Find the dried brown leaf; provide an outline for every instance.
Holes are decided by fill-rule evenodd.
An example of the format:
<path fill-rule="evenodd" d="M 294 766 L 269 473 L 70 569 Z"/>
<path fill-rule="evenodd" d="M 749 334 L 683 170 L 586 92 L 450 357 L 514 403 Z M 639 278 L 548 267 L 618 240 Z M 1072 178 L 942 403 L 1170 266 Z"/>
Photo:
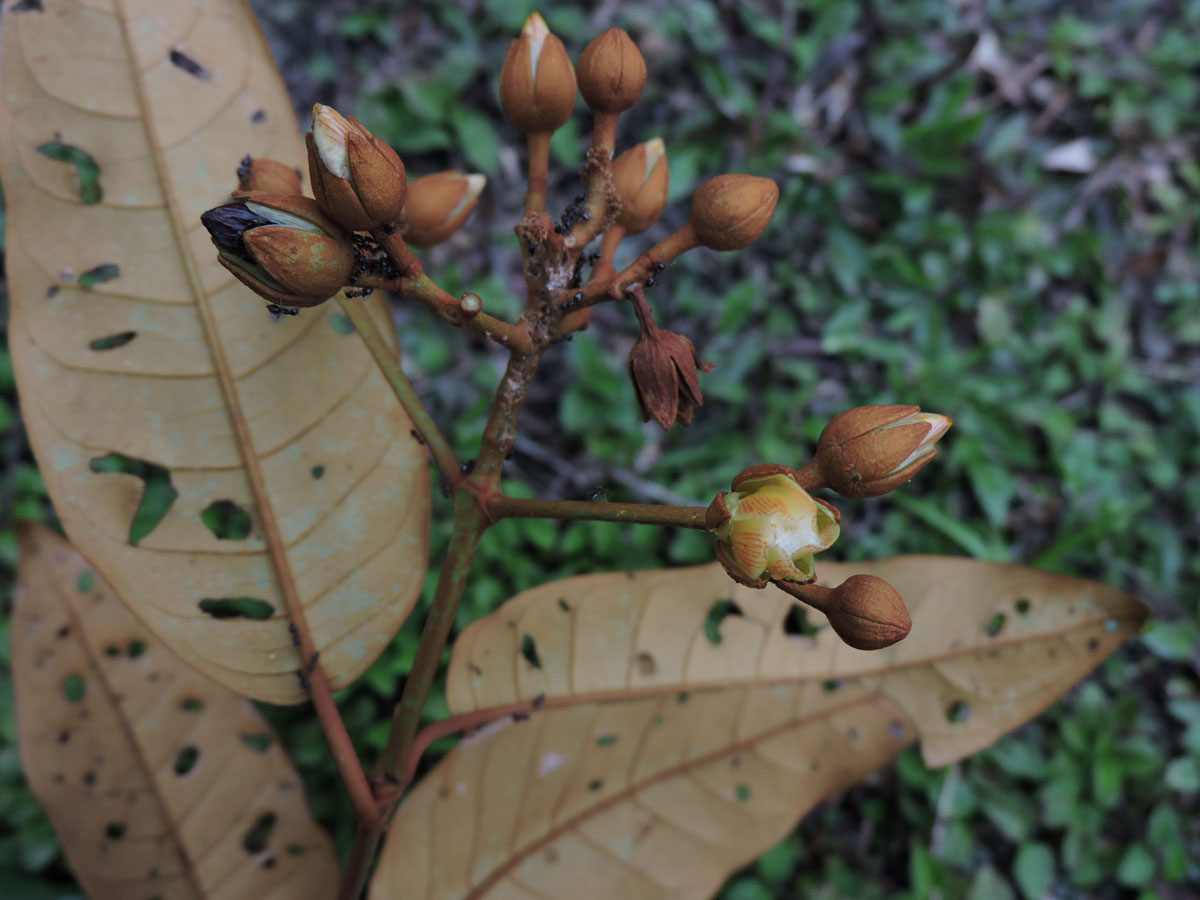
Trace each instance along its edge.
<path fill-rule="evenodd" d="M 429 497 L 424 452 L 409 436 L 411 425 L 334 303 L 274 322 L 261 301 L 221 267 L 198 216 L 235 188 L 237 163 L 246 155 L 303 165 L 304 155 L 286 92 L 249 11 L 235 0 L 141 2 L 58 0 L 39 9 L 5 12 L 0 111 L 0 170 L 8 209 L 7 258 L 12 303 L 11 344 L 24 418 L 49 491 L 69 535 L 143 621 L 184 660 L 236 691 L 281 704 L 303 701 L 288 609 L 302 609 L 332 685 L 341 688 L 366 669 L 401 624 L 418 596 L 426 567 Z M 131 528 L 147 487 L 138 475 L 91 468 L 114 453 L 165 470 L 175 495 L 164 518 L 143 535 Z M 200 601 L 252 598 L 269 618 L 215 617 Z M 219 538 L 202 517 L 213 510 L 238 515 L 247 526 L 234 537 Z M 374 312 L 388 323 L 385 303 Z"/>
<path fill-rule="evenodd" d="M 20 753 L 30 786 L 52 821 L 71 866 L 91 900 L 149 897 L 236 900 L 327 900 L 337 890 L 338 866 L 330 838 L 310 817 L 298 775 L 266 723 L 248 701 L 185 666 L 147 631 L 68 543 L 43 526 L 27 526 L 21 533 L 21 560 L 13 623 L 13 666 Z"/>
<path fill-rule="evenodd" d="M 919 738 L 928 764 L 938 766 L 978 750 L 1044 709 L 1136 630 L 1145 616 L 1140 602 L 1121 590 L 1023 567 L 940 557 L 903 557 L 866 564 L 821 563 L 822 583 L 836 585 L 857 572 L 882 576 L 898 588 L 913 613 L 910 637 L 886 650 L 862 652 L 840 642 L 820 615 L 810 611 L 804 628 L 796 621 L 791 598 L 774 587 L 759 591 L 732 584 L 717 565 L 672 571 L 582 576 L 528 590 L 465 630 L 456 645 L 448 679 L 448 699 L 454 712 L 535 710 L 529 718 L 503 716 L 461 742 L 407 798 L 391 829 L 370 898 L 698 898 L 710 895 L 730 872 L 767 849 L 820 800 L 853 784 Z M 521 650 L 536 647 L 536 666 Z"/>

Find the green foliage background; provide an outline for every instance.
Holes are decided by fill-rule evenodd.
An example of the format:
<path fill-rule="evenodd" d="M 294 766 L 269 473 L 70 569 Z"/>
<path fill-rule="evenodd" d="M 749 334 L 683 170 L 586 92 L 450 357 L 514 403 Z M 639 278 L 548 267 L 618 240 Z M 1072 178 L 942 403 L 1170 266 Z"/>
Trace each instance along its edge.
<path fill-rule="evenodd" d="M 1123 586 L 1149 602 L 1156 622 L 1050 713 L 971 760 L 931 773 L 915 753 L 807 817 L 795 833 L 725 885 L 725 900 L 798 897 L 832 900 L 1107 898 L 1178 900 L 1200 896 L 1200 293 L 1197 234 L 1200 3 L 1114 0 L 1101 6 L 1040 0 L 779 3 L 654 0 L 591 8 L 570 2 L 540 10 L 574 55 L 609 24 L 631 30 L 652 72 L 643 100 L 621 123 L 620 146 L 659 135 L 668 143 L 674 203 L 659 226 L 621 251 L 619 263 L 686 220 L 690 192 L 712 174 L 741 170 L 776 178 L 783 191 L 773 227 L 750 251 L 725 255 L 699 251 L 669 267 L 650 294 L 663 325 L 690 336 L 716 370 L 703 379 L 706 402 L 690 431 L 667 434 L 640 423 L 624 362 L 637 330 L 629 309 L 598 309 L 590 330 L 549 353 L 509 469 L 513 491 L 571 498 L 705 502 L 749 463 L 804 461 L 828 417 L 856 403 L 912 402 L 956 420 L 939 460 L 896 496 L 842 504 L 845 534 L 831 555 L 851 559 L 921 551 L 1022 561 Z M 486 172 L 491 184 L 470 226 L 451 243 L 427 253 L 428 269 L 452 291 L 476 290 L 489 309 L 515 315 L 521 287 L 512 230 L 522 198 L 523 147 L 500 113 L 495 79 L 508 42 L 533 7 L 522 0 L 465 3 L 259 0 L 257 6 L 299 106 L 319 100 L 355 113 L 399 149 L 413 175 L 454 167 Z M 581 571 L 708 562 L 712 551 L 702 534 L 603 524 L 507 521 L 488 535 L 459 617 L 462 626 L 524 587 Z M 397 309 L 408 370 L 462 453 L 477 442 L 502 362 L 490 349 L 410 308 Z M 57 898 L 75 895 L 47 823 L 22 783 L 15 746 L 6 620 L 0 618 L 0 897 Z M 16 559 L 12 520 L 51 515 L 20 427 L 7 353 L 0 358 L 1 557 L 6 599 Z M 340 704 L 366 757 L 384 744 L 387 712 L 416 649 L 419 616 Z M 305 777 L 315 810 L 347 848 L 353 824 L 317 726 L 303 709 L 270 710 Z M 581 102 L 579 118 L 555 137 L 550 209 L 570 201 L 590 126 Z M 434 552 L 446 539 L 443 504 Z"/>

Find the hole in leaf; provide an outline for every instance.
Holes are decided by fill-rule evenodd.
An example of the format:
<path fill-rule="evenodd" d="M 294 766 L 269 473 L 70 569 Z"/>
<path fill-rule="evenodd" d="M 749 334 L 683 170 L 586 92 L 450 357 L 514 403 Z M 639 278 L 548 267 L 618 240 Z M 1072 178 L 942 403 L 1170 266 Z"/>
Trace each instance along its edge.
<path fill-rule="evenodd" d="M 751 792 L 748 786 L 744 784 L 738 784 L 735 788 L 735 795 L 738 801 L 743 802 L 747 802 L 751 796 Z"/>
<path fill-rule="evenodd" d="M 1020 615 L 1024 615 L 1028 614 L 1031 608 L 1031 602 L 1026 598 L 1017 598 L 1013 606 Z"/>
<path fill-rule="evenodd" d="M 272 743 L 272 735 L 269 733 L 241 733 L 240 737 L 242 741 L 246 746 L 259 753 L 265 753 Z"/>
<path fill-rule="evenodd" d="M 536 669 L 542 669 L 542 664 L 537 649 L 536 642 L 532 635 L 525 633 L 522 638 L 520 648 L 521 655 L 528 662 L 530 666 Z"/>
<path fill-rule="evenodd" d="M 338 313 L 330 316 L 330 322 L 335 331 L 344 335 L 352 335 L 355 331 L 355 327 L 349 318 L 343 314 Z"/>
<path fill-rule="evenodd" d="M 231 500 L 223 499 L 214 502 L 201 512 L 201 520 L 217 538 L 223 540 L 245 540 L 250 534 L 252 525 L 250 513 Z"/>
<path fill-rule="evenodd" d="M 262 814 L 245 834 L 242 843 L 243 847 L 247 853 L 252 854 L 260 853 L 266 848 L 272 831 L 276 823 L 277 818 L 275 813 L 269 811 Z"/>
<path fill-rule="evenodd" d="M 118 821 L 108 822 L 105 828 L 105 836 L 110 839 L 115 840 L 119 840 L 124 837 L 127 830 L 127 825 L 123 822 Z"/>
<path fill-rule="evenodd" d="M 74 703 L 82 702 L 86 693 L 86 686 L 83 677 L 76 673 L 67 676 L 62 685 L 64 695 L 69 702 Z"/>
<path fill-rule="evenodd" d="M 82 593 L 88 593 L 94 588 L 94 574 L 89 570 L 85 570 L 79 574 L 77 581 L 77 588 Z"/>
<path fill-rule="evenodd" d="M 199 758 L 200 752 L 197 747 L 189 745 L 180 750 L 174 762 L 174 771 L 177 776 L 183 776 L 189 773 L 195 766 Z"/>
<path fill-rule="evenodd" d="M 250 121 L 255 124 L 260 124 L 266 120 L 267 116 L 266 112 L 261 109 L 257 109 L 251 114 Z"/>
<path fill-rule="evenodd" d="M 135 639 L 127 645 L 127 655 L 132 659 L 140 658 L 146 652 L 146 646 L 145 642 L 139 639 Z"/>
<path fill-rule="evenodd" d="M 57 739 L 58 743 L 65 744 L 69 741 L 70 737 L 70 730 L 63 730 L 58 734 Z"/>
<path fill-rule="evenodd" d="M 783 621 L 783 630 L 786 635 L 793 636 L 814 637 L 819 633 L 820 628 L 809 623 L 807 617 L 807 608 L 800 604 L 793 603 Z"/>
<path fill-rule="evenodd" d="M 105 263 L 96 266 L 82 273 L 78 279 L 78 284 L 85 289 L 89 290 L 95 285 L 116 279 L 120 274 L 120 267 L 113 263 Z"/>
<path fill-rule="evenodd" d="M 603 779 L 594 779 L 589 782 L 588 787 L 588 791 L 595 792 L 601 790 L 603 786 Z"/>
<path fill-rule="evenodd" d="M 199 601 L 200 610 L 217 619 L 244 618 L 255 620 L 264 620 L 269 618 L 273 615 L 274 609 L 273 605 L 260 599 L 247 597 L 237 598 L 206 598 Z"/>
<path fill-rule="evenodd" d="M 601 747 L 614 745 L 617 741 L 617 735 L 610 733 L 606 733 L 598 736 L 596 741 L 596 745 Z"/>
<path fill-rule="evenodd" d="M 93 340 L 89 344 L 89 348 L 94 351 L 103 351 L 117 349 L 126 345 L 136 338 L 138 332 L 132 331 L 126 331 Z"/>
<path fill-rule="evenodd" d="M 56 632 L 57 637 L 61 639 L 67 637 L 70 633 L 71 630 L 69 625 L 64 625 L 59 628 Z"/>
<path fill-rule="evenodd" d="M 956 724 L 963 722 L 969 717 L 970 710 L 967 702 L 963 700 L 959 699 L 950 704 L 946 710 L 946 718 L 948 722 Z"/>
<path fill-rule="evenodd" d="M 557 598 L 557 604 L 562 611 L 569 613 L 571 609 L 570 605 L 565 598 Z"/>
<path fill-rule="evenodd" d="M 676 700 L 679 705 L 683 705 L 687 703 L 689 699 L 689 693 L 685 691 L 677 694 Z"/>
<path fill-rule="evenodd" d="M 720 633 L 720 626 L 728 616 L 742 616 L 743 612 L 737 604 L 728 600 L 715 600 L 708 612 L 704 627 L 704 633 L 709 642 L 714 645 L 720 645 L 723 639 Z"/>
<path fill-rule="evenodd" d="M 1086 643 L 1086 648 L 1089 652 L 1093 652 L 1097 650 L 1099 646 L 1099 641 L 1095 638 L 1090 638 Z"/>
<path fill-rule="evenodd" d="M 42 0 L 19 0 L 15 3 L 8 9 L 9 12 L 44 11 Z"/>
<path fill-rule="evenodd" d="M 169 470 L 152 463 L 131 458 L 115 452 L 102 457 L 93 458 L 90 462 L 90 470 L 97 473 L 121 473 L 135 476 L 144 480 L 144 488 L 140 504 L 134 515 L 130 528 L 129 543 L 135 545 L 154 530 L 162 520 L 179 494 L 171 483 Z"/>
<path fill-rule="evenodd" d="M 839 689 L 842 685 L 842 681 L 839 679 L 830 679 L 822 682 L 822 690 L 827 693 L 831 693 Z"/>
<path fill-rule="evenodd" d="M 115 657 L 119 656 L 121 652 L 119 646 L 112 644 L 105 646 L 104 652 L 107 657 Z"/>
<path fill-rule="evenodd" d="M 1006 622 L 1006 616 L 1003 612 L 999 612 L 992 616 L 985 628 L 986 634 L 990 637 L 995 637 L 1000 634 L 1003 629 Z"/>
<path fill-rule="evenodd" d="M 319 464 L 312 467 L 311 472 L 312 477 L 317 480 L 321 479 L 325 473 L 325 466 Z"/>
<path fill-rule="evenodd" d="M 638 672 L 644 676 L 653 676 L 656 672 L 656 663 L 652 655 L 646 652 L 642 652 L 637 654 L 635 661 Z"/>
<path fill-rule="evenodd" d="M 268 856 L 263 859 L 261 864 L 264 869 L 272 869 L 276 864 L 276 860 L 274 856 Z"/>
<path fill-rule="evenodd" d="M 306 848 L 299 844 L 292 843 L 287 846 L 286 851 L 290 856 L 300 856 L 306 854 Z"/>
<path fill-rule="evenodd" d="M 210 72 L 202 65 L 198 62 L 182 52 L 176 49 L 172 49 L 169 54 L 170 62 L 175 66 L 190 75 L 201 80 L 208 80 L 211 76 Z"/>
<path fill-rule="evenodd" d="M 99 180 L 100 169 L 94 158 L 85 151 L 77 147 L 57 141 L 41 144 L 37 149 L 43 155 L 53 160 L 67 163 L 74 166 L 79 180 L 80 198 L 84 204 L 93 204 L 101 202 L 103 193 Z M 25 4 L 37 3 L 36 7 L 31 5 L 25 8 L 41 8 L 41 4 L 35 0 L 21 0 Z"/>
<path fill-rule="evenodd" d="M 92 771 L 87 771 L 84 775 L 83 780 L 86 785 L 91 786 L 95 784 L 97 779 L 96 774 Z"/>
<path fill-rule="evenodd" d="M 204 705 L 203 701 L 195 697 L 185 697 L 180 703 L 180 710 L 191 713 L 203 711 Z"/>

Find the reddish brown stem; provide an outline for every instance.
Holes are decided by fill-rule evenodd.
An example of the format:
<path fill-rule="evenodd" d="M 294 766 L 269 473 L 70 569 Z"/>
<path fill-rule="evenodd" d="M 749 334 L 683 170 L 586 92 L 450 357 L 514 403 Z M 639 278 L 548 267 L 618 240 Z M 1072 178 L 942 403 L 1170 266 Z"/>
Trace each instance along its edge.
<path fill-rule="evenodd" d="M 545 212 L 548 183 L 548 168 L 551 133 L 527 135 L 528 155 L 528 186 L 525 198 L 525 213 Z"/>
<path fill-rule="evenodd" d="M 488 502 L 488 511 L 495 519 L 516 517 L 623 522 L 680 527 L 705 530 L 705 507 L 657 505 L 580 501 L 526 499 L 493 495 Z"/>

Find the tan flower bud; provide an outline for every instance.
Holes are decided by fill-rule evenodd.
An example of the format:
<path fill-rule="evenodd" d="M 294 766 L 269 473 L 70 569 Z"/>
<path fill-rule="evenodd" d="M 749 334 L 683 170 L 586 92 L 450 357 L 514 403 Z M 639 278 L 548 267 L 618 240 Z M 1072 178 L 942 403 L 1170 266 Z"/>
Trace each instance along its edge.
<path fill-rule="evenodd" d="M 762 586 L 766 579 L 803 583 L 815 579 L 813 555 L 831 546 L 841 532 L 833 508 L 813 498 L 788 474 L 775 474 L 741 484 L 742 490 L 721 494 L 719 506 L 715 501 L 706 514 L 706 524 L 715 525 L 714 532 L 718 540 L 718 557 L 735 580 L 753 586 Z"/>
<path fill-rule="evenodd" d="M 242 161 L 237 170 L 240 191 L 254 191 L 278 195 L 300 195 L 302 191 L 301 177 L 298 170 L 274 160 L 263 158 L 252 158 L 247 155 Z"/>
<path fill-rule="evenodd" d="M 348 235 L 322 213 L 315 201 L 301 196 L 272 195 L 252 192 L 240 194 L 235 201 L 206 211 L 201 218 L 219 252 L 219 262 L 237 278 L 266 299 L 285 307 L 311 307 L 325 301 L 344 286 L 354 267 L 354 253 Z"/>
<path fill-rule="evenodd" d="M 407 190 L 407 179 L 403 163 L 392 148 L 369 131 L 356 118 L 343 116 L 331 107 L 316 103 L 313 110 L 313 129 L 306 137 L 310 176 L 315 197 L 326 213 L 344 227 L 353 230 L 368 230 L 390 224 L 398 219 L 404 206 Z"/>
<path fill-rule="evenodd" d="M 726 174 L 711 179 L 699 188 L 693 199 L 690 221 L 701 244 L 711 249 L 724 251 L 740 249 L 757 240 L 771 220 L 779 195 L 778 186 L 771 179 L 741 174 Z"/>
<path fill-rule="evenodd" d="M 847 645 L 861 650 L 878 650 L 894 644 L 906 637 L 911 628 L 911 618 L 902 598 L 892 585 L 883 579 L 872 575 L 860 574 L 852 576 L 835 588 L 779 582 L 777 586 L 798 599 L 816 608 L 825 614 L 832 628 Z"/>
<path fill-rule="evenodd" d="M 406 225 L 405 240 L 411 246 L 427 247 L 443 242 L 462 226 L 475 208 L 479 196 L 486 184 L 486 177 L 480 174 L 466 174 L 452 170 L 415 179 L 409 183 L 407 200 L 404 211 Z"/>
<path fill-rule="evenodd" d="M 615 28 L 610 28 L 589 43 L 581 55 L 576 69 L 579 89 L 591 110 L 596 113 L 618 114 L 630 108 L 641 96 L 647 77 L 646 65 L 641 53 L 625 31 Z"/>
<path fill-rule="evenodd" d="M 825 484 L 844 496 L 859 498 L 879 496 L 893 490 L 909 480 L 937 454 L 936 443 L 952 424 L 947 416 L 921 412 L 915 405 L 868 405 L 848 410 L 834 417 L 824 429 L 818 441 L 815 463 Z"/>
<path fill-rule="evenodd" d="M 635 235 L 644 232 L 660 217 L 667 203 L 669 184 L 669 171 L 665 146 L 660 137 L 629 148 L 617 158 L 613 167 L 613 185 L 622 203 L 616 224 L 625 229 L 626 234 Z"/>
<path fill-rule="evenodd" d="M 519 130 L 526 134 L 551 134 L 568 121 L 573 110 L 577 88 L 574 69 L 561 41 L 551 33 L 540 15 L 534 12 L 527 20 L 519 37 L 510 44 L 500 75 L 500 99 L 505 114 Z"/>

